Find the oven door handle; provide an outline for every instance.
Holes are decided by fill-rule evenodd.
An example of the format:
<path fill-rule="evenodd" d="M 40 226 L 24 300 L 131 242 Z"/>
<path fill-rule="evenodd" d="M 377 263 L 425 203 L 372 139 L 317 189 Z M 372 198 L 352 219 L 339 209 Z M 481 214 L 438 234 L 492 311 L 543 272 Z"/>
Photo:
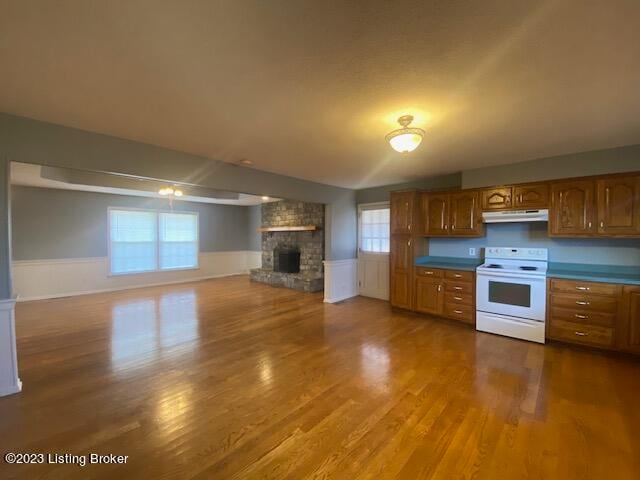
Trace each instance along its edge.
<path fill-rule="evenodd" d="M 485 278 L 489 279 L 494 278 L 510 278 L 526 280 L 533 282 L 546 282 L 546 276 L 534 276 L 517 274 L 507 273 L 491 273 L 477 272 L 477 278 Z"/>

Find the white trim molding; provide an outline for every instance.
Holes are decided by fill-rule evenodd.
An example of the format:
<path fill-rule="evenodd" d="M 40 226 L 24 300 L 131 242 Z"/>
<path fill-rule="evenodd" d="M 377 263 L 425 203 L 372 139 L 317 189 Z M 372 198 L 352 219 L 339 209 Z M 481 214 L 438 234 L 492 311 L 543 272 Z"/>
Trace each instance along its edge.
<path fill-rule="evenodd" d="M 5 300 L 0 300 L 0 396 L 8 395 L 20 392 L 23 387 L 18 375 L 16 346 L 15 327 L 15 299 L 7 299 Z"/>
<path fill-rule="evenodd" d="M 348 259 L 344 260 L 324 261 L 324 302 L 329 303 L 335 303 L 358 295 L 357 288 L 357 259 Z"/>
<path fill-rule="evenodd" d="M 199 267 L 194 269 L 152 272 L 126 275 L 110 276 L 108 257 L 101 257 L 66 259 L 52 259 L 17 261 L 12 262 L 14 292 L 18 297 L 18 301 L 26 301 L 122 290 L 136 288 L 188 282 L 248 273 L 251 268 L 258 268 L 261 264 L 261 252 L 245 251 L 227 251 L 225 252 L 200 252 L 199 257 Z"/>

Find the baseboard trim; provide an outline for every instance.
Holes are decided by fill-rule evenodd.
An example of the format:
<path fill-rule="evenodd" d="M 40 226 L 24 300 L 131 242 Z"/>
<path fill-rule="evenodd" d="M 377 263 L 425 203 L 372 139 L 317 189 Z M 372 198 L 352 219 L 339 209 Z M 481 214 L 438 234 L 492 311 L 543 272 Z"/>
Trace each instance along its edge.
<path fill-rule="evenodd" d="M 194 277 L 192 278 L 153 283 L 140 285 L 130 285 L 104 289 L 76 291 L 40 296 L 24 297 L 18 296 L 16 302 L 23 302 L 61 298 L 76 296 L 96 294 L 138 289 L 177 284 L 182 284 L 202 281 L 211 279 L 242 275 L 246 275 L 250 272 L 247 270 L 233 273 Z"/>
<path fill-rule="evenodd" d="M 346 260 L 324 261 L 324 276 L 325 280 L 324 299 L 324 303 L 336 303 L 354 297 L 358 295 L 357 286 L 357 259 L 344 259 Z"/>

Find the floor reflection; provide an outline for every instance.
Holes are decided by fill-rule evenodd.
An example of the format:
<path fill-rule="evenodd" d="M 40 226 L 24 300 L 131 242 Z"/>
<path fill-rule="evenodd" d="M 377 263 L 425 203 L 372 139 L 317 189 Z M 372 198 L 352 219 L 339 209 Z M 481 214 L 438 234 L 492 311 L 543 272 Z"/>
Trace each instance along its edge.
<path fill-rule="evenodd" d="M 198 336 L 198 323 L 196 293 L 192 290 L 182 292 L 165 294 L 158 298 L 150 298 L 115 304 L 112 309 L 111 360 L 113 369 L 117 371 L 146 363 L 176 352 L 181 354 L 195 347 Z"/>
<path fill-rule="evenodd" d="M 382 393 L 387 393 L 389 389 L 390 358 L 386 348 L 373 344 L 366 343 L 361 346 L 361 365 L 363 378 L 367 384 Z"/>

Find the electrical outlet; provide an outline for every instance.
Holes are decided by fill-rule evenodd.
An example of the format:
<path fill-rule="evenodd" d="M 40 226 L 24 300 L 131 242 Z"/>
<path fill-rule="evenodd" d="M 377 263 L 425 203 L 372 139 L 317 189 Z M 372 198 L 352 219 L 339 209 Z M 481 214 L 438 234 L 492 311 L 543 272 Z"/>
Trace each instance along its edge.
<path fill-rule="evenodd" d="M 474 248 L 469 248 L 469 256 L 475 256 L 476 254 L 476 249 Z"/>

